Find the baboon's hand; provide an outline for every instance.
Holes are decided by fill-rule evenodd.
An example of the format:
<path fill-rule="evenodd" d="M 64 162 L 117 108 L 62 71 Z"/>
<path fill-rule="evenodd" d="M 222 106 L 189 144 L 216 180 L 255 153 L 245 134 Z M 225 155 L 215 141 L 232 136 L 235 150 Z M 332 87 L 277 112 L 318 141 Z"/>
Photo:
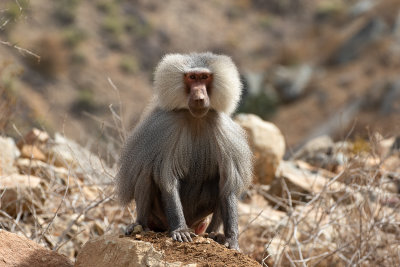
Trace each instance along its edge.
<path fill-rule="evenodd" d="M 179 230 L 175 230 L 170 233 L 172 239 L 181 242 L 192 242 L 191 234 L 193 236 L 195 236 L 195 234 L 190 232 L 190 230 L 188 229 L 177 229 Z"/>

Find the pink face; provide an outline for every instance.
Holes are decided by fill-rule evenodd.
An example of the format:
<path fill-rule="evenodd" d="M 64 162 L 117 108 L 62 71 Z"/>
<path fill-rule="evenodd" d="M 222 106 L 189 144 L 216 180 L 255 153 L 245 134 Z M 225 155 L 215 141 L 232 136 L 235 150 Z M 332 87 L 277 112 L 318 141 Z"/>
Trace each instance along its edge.
<path fill-rule="evenodd" d="M 184 74 L 184 81 L 186 93 L 188 97 L 188 106 L 191 113 L 195 118 L 200 118 L 206 115 L 210 107 L 210 101 L 209 96 L 211 92 L 211 88 L 213 77 L 211 73 L 205 72 L 190 72 Z"/>

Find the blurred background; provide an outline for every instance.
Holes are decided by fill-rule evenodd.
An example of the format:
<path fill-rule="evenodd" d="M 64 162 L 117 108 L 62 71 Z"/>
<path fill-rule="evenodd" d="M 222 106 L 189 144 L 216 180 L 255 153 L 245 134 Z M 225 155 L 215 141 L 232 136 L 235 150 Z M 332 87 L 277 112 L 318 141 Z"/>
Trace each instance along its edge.
<path fill-rule="evenodd" d="M 221 1 L 213 0 L 195 1 L 173 0 L 158 1 L 154 0 L 59 0 L 55 1 L 37 0 L 0 0 L 0 130 L 13 137 L 35 126 L 50 133 L 59 132 L 84 144 L 94 137 L 105 141 L 107 136 L 115 136 L 116 129 L 130 129 L 136 123 L 152 92 L 152 76 L 154 68 L 164 54 L 209 51 L 230 55 L 238 66 L 245 86 L 244 96 L 238 112 L 254 113 L 276 124 L 285 136 L 290 151 L 316 136 L 327 134 L 337 140 L 347 138 L 367 138 L 377 130 L 384 136 L 400 135 L 400 0 L 243 0 Z"/>

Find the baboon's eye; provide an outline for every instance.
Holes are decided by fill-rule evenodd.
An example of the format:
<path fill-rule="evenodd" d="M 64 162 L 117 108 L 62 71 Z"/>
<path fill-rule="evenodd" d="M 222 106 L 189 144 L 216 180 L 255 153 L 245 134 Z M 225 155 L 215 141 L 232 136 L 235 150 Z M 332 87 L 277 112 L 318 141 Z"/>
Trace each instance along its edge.
<path fill-rule="evenodd" d="M 189 76 L 190 79 L 195 80 L 196 76 L 193 74 Z"/>
<path fill-rule="evenodd" d="M 201 79 L 208 79 L 209 76 L 207 74 L 203 74 L 201 77 Z"/>

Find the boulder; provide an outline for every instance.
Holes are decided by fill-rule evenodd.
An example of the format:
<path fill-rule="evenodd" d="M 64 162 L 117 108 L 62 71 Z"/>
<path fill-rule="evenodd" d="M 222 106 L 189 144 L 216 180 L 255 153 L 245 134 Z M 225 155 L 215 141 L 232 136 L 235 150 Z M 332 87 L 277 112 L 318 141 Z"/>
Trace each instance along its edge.
<path fill-rule="evenodd" d="M 154 249 L 151 243 L 147 242 L 139 241 L 128 238 L 120 238 L 117 236 L 105 235 L 87 242 L 82 249 L 77 258 L 75 267 L 91 267 L 124 266 L 134 267 L 137 266 L 181 266 L 177 264 L 164 263 L 162 259 L 162 254 Z"/>
<path fill-rule="evenodd" d="M 250 114 L 240 114 L 236 116 L 235 121 L 246 130 L 250 145 L 254 155 L 254 168 L 255 182 L 262 184 L 270 184 L 275 177 L 275 173 L 282 159 L 285 152 L 285 141 L 279 129 L 272 123 L 264 121 L 256 115 Z"/>
<path fill-rule="evenodd" d="M 41 267 L 72 267 L 73 265 L 71 261 L 64 256 L 43 247 L 33 241 L 26 238 L 13 233 L 8 232 L 4 230 L 0 230 L 0 266 L 18 266 Z"/>
<path fill-rule="evenodd" d="M 249 257 L 234 250 L 228 249 L 210 239 L 199 236 L 193 238 L 193 242 L 181 242 L 174 241 L 165 233 L 142 232 L 131 237 L 112 235 L 106 235 L 92 239 L 85 244 L 78 255 L 76 262 L 75 267 L 90 267 L 127 266 L 131 267 L 142 266 L 241 266 L 245 267 L 260 266 L 257 262 L 249 258 Z"/>

